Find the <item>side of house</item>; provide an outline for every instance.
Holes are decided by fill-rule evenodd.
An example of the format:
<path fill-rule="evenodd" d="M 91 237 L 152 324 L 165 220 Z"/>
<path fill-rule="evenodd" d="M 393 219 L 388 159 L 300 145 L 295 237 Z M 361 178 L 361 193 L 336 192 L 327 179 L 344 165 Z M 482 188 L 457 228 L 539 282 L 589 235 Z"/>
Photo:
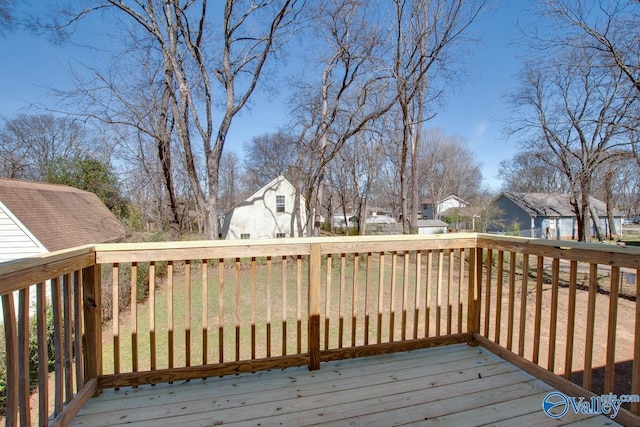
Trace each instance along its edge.
<path fill-rule="evenodd" d="M 300 195 L 296 196 L 296 189 L 282 174 L 225 214 L 221 221 L 220 228 L 220 237 L 224 239 L 282 238 L 291 237 L 299 237 L 304 234 L 306 222 L 306 216 L 304 198 Z"/>
<path fill-rule="evenodd" d="M 433 199 L 424 201 L 421 205 L 421 213 L 423 219 L 434 219 L 444 212 L 450 209 L 463 208 L 468 206 L 468 202 L 454 195 L 450 195 L 439 201 L 434 201 Z"/>
<path fill-rule="evenodd" d="M 494 211 L 498 212 L 493 219 L 493 226 L 488 229 L 489 232 L 516 233 L 521 236 L 528 237 L 556 239 L 576 239 L 578 226 L 573 208 L 571 204 L 569 195 L 563 194 L 533 193 L 521 193 L 503 192 L 492 203 Z M 606 215 L 606 207 L 605 203 L 593 197 L 591 202 L 596 212 L 600 226 L 609 235 L 609 227 Z M 614 233 L 620 236 L 622 217 L 616 212 Z"/>

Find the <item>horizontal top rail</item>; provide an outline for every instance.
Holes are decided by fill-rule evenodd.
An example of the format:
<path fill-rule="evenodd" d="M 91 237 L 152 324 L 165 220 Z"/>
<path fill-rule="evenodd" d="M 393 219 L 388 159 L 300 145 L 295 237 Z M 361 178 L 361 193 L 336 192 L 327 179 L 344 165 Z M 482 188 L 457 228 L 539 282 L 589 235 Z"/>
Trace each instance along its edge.
<path fill-rule="evenodd" d="M 42 282 L 95 264 L 96 263 L 94 248 L 91 244 L 80 247 L 52 252 L 23 259 L 0 263 L 0 296 L 24 288 L 36 283 Z"/>
<path fill-rule="evenodd" d="M 640 248 L 598 243 L 590 243 L 569 241 L 547 240 L 485 234 L 477 234 L 477 246 L 484 249 L 500 250 L 567 260 L 621 267 L 640 269 Z"/>
<path fill-rule="evenodd" d="M 322 254 L 333 253 L 349 253 L 428 249 L 444 249 L 475 246 L 476 233 L 460 233 L 456 234 L 433 236 L 405 235 L 381 236 L 319 237 L 231 241 L 227 240 L 205 241 L 142 243 L 100 244 L 95 246 L 96 254 L 96 262 L 100 264 L 124 262 L 174 261 L 186 260 L 246 257 L 304 255 L 310 255 L 310 244 L 322 244 Z"/>

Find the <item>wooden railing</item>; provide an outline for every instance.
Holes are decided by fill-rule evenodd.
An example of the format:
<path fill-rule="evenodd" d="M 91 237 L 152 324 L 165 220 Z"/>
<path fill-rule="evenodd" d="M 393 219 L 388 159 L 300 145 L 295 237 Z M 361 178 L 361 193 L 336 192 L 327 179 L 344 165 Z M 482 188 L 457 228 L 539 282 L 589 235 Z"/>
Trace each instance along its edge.
<path fill-rule="evenodd" d="M 484 346 L 559 387 L 574 381 L 576 395 L 587 391 L 639 394 L 640 322 L 637 288 L 620 280 L 640 270 L 640 251 L 620 247 L 510 238 L 477 234 L 457 234 L 437 237 L 406 236 L 163 243 L 97 245 L 0 265 L 0 292 L 4 306 L 7 379 L 6 425 L 29 424 L 30 414 L 39 414 L 38 425 L 66 424 L 92 395 L 104 388 L 116 388 L 302 365 L 319 370 L 320 362 L 460 342 Z M 44 286 L 50 286 L 54 339 L 54 374 L 47 374 Z M 28 340 L 38 341 L 38 408 L 29 408 Z M 29 337 L 29 286 L 37 287 L 37 337 Z M 616 367 L 630 365 L 630 390 L 619 389 Z M 603 366 L 605 380 L 602 385 L 592 380 Z M 17 313 L 11 295 L 15 290 L 20 294 Z M 637 403 L 630 410 L 640 415 Z"/>

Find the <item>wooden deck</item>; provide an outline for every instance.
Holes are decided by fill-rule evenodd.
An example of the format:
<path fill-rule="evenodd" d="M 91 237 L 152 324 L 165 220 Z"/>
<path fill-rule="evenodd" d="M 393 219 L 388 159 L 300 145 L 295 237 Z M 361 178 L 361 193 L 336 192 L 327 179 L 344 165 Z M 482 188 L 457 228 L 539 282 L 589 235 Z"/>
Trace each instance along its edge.
<path fill-rule="evenodd" d="M 354 426 L 429 425 L 616 425 L 612 420 L 603 416 L 595 417 L 576 416 L 571 410 L 560 420 L 550 419 L 542 410 L 542 400 L 553 388 L 483 348 L 460 344 L 401 353 L 323 363 L 319 371 L 309 371 L 306 367 L 151 386 L 142 386 L 136 389 L 105 390 L 99 397 L 91 399 L 74 420 L 73 426 L 96 426 L 130 424 L 145 426 L 190 426 L 239 425 L 269 426 L 335 425 Z"/>

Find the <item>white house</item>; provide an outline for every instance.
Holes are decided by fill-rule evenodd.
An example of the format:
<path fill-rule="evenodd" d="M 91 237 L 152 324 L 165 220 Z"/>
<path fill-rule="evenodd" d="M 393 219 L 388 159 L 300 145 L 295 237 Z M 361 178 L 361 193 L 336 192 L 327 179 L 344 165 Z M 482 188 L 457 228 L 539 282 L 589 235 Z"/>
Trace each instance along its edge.
<path fill-rule="evenodd" d="M 444 212 L 450 209 L 463 208 L 468 206 L 468 202 L 454 195 L 450 195 L 440 200 L 435 202 L 433 199 L 425 201 L 421 204 L 422 212 L 422 219 L 434 219 L 439 216 Z"/>
<path fill-rule="evenodd" d="M 284 176 L 280 175 L 223 216 L 220 227 L 220 238 L 225 239 L 281 238 L 301 236 L 299 229 L 304 234 L 306 223 L 305 200 L 300 194 L 296 199 L 296 189 Z"/>

